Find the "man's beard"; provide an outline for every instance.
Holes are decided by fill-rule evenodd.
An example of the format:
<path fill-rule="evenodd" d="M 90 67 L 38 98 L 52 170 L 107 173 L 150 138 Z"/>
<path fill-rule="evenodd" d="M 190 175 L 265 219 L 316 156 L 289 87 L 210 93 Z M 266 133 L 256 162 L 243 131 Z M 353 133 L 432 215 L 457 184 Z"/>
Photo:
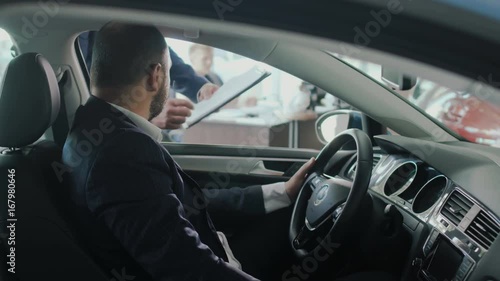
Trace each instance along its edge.
<path fill-rule="evenodd" d="M 150 113 L 149 120 L 150 120 L 159 115 L 162 111 L 167 98 L 167 86 L 166 88 L 164 84 L 155 96 L 154 96 L 150 106 Z"/>

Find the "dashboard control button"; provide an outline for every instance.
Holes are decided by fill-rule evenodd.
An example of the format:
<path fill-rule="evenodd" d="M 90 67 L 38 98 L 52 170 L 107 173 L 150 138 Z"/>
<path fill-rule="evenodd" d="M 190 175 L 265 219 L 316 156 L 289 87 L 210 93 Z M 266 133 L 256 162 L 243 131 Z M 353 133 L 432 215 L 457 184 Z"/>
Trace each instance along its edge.
<path fill-rule="evenodd" d="M 423 250 L 424 250 L 424 254 L 426 257 L 429 253 L 431 249 L 429 242 L 428 244 L 426 244 Z"/>
<path fill-rule="evenodd" d="M 412 266 L 417 268 L 420 269 L 422 267 L 423 261 L 421 258 L 415 258 L 412 262 Z"/>
<path fill-rule="evenodd" d="M 462 265 L 468 267 L 466 268 L 470 268 L 470 267 L 473 263 L 471 260 L 466 258 L 466 260 L 465 258 Z"/>
<path fill-rule="evenodd" d="M 431 234 L 430 234 L 428 239 L 425 245 L 424 244 L 423 252 L 424 250 L 424 255 L 427 256 L 432 248 L 436 240 L 439 235 L 439 232 L 435 230 L 432 230 Z"/>
<path fill-rule="evenodd" d="M 456 280 L 463 280 L 463 279 L 465 276 L 466 272 L 465 272 L 461 269 L 459 269 L 456 274 L 455 279 Z"/>
<path fill-rule="evenodd" d="M 433 244 L 436 240 L 439 234 L 437 231 L 433 231 L 433 232 L 430 236 L 429 240 L 429 244 Z"/>
<path fill-rule="evenodd" d="M 424 255 L 427 256 L 431 250 L 434 243 L 439 235 L 439 232 L 435 231 L 437 230 L 432 230 L 431 235 L 430 233 L 429 238 L 427 241 L 424 246 Z"/>
<path fill-rule="evenodd" d="M 343 203 L 341 206 L 337 207 L 333 213 L 333 216 L 334 220 L 338 219 L 342 213 L 343 209 L 345 205 Z"/>
<path fill-rule="evenodd" d="M 313 180 L 313 184 L 316 186 L 320 185 L 321 183 L 321 179 L 320 178 L 316 178 Z"/>
<path fill-rule="evenodd" d="M 473 264 L 472 260 L 466 258 L 465 257 L 462 263 L 456 273 L 456 277 L 455 280 L 463 280 L 467 275 L 467 274 L 470 270 Z"/>
<path fill-rule="evenodd" d="M 472 261 L 466 258 L 462 263 L 459 269 L 459 271 L 461 270 L 466 274 L 471 268 L 473 264 Z"/>

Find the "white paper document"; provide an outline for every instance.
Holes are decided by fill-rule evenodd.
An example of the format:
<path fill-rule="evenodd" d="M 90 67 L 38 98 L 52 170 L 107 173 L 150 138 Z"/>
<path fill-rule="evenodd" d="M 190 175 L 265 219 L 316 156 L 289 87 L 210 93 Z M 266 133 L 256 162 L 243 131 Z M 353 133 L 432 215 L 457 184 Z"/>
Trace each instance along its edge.
<path fill-rule="evenodd" d="M 218 89 L 210 99 L 202 101 L 194 105 L 194 109 L 191 115 L 183 125 L 184 128 L 188 128 L 194 125 L 213 112 L 217 110 L 254 86 L 270 75 L 271 73 L 257 66 L 255 66 L 248 71 L 238 76 L 237 76 L 226 82 Z"/>

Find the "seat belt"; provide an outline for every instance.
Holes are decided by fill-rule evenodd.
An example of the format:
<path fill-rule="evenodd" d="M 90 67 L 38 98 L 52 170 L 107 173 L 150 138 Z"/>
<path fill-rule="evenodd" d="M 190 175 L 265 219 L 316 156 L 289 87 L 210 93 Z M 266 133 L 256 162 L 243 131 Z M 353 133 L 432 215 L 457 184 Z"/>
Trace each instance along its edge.
<path fill-rule="evenodd" d="M 65 99 L 65 94 L 68 90 L 69 86 L 69 71 L 65 70 L 58 82 L 60 93 L 60 108 L 59 113 L 54 122 L 52 126 L 52 130 L 53 134 L 54 142 L 62 148 L 63 147 L 69 131 L 69 124 L 67 116 L 66 106 Z"/>

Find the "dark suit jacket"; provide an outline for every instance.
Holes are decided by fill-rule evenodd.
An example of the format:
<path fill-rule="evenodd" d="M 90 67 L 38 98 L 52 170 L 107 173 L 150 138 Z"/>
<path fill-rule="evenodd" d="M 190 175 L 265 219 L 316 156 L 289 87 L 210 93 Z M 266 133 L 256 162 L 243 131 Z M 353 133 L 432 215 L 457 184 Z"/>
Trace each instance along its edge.
<path fill-rule="evenodd" d="M 187 64 L 170 48 L 169 48 L 172 65 L 170 69 L 170 77 L 172 82 L 173 80 L 172 86 L 173 90 L 181 93 L 187 97 L 196 104 L 197 102 L 197 96 L 198 92 L 203 85 L 209 82 L 206 78 L 198 76 L 195 72 L 191 65 Z"/>
<path fill-rule="evenodd" d="M 171 85 L 174 90 L 183 94 L 196 104 L 197 101 L 197 94 L 200 88 L 209 81 L 206 79 L 197 75 L 191 66 L 187 64 L 169 47 L 172 64 L 170 71 L 170 75 Z M 91 67 L 93 43 L 96 31 L 90 31 L 81 34 L 79 37 L 80 48 L 86 63 L 87 69 L 89 72 Z"/>
<path fill-rule="evenodd" d="M 251 277 L 227 264 L 227 258 L 207 211 L 207 207 L 220 211 L 264 214 L 264 207 L 261 188 L 257 186 L 222 190 L 215 196 L 205 197 L 197 184 L 182 171 L 165 148 L 140 129 L 129 119 L 109 104 L 95 97 L 91 97 L 86 104 L 78 109 L 73 125 L 63 151 L 63 162 L 71 169 L 66 175 L 70 184 L 69 191 L 70 202 L 76 235 L 108 274 L 125 272 L 128 276 L 136 276 L 136 280 L 250 280 Z"/>

